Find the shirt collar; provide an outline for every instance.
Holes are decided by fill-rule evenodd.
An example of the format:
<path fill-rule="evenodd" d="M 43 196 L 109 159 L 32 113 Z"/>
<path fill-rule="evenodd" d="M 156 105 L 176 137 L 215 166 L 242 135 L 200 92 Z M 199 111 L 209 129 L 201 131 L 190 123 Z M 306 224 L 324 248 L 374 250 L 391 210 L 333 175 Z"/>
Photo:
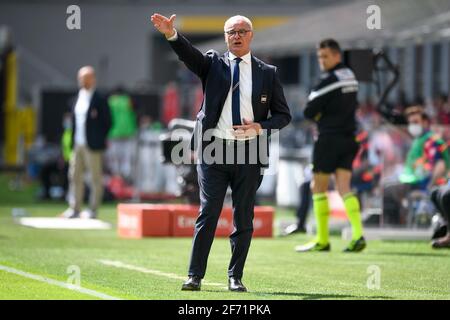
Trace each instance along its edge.
<path fill-rule="evenodd" d="M 90 90 L 83 88 L 82 87 L 79 91 L 80 94 L 83 94 L 89 96 L 89 97 L 92 96 L 93 93 L 95 89 L 94 88 L 88 89 Z"/>
<path fill-rule="evenodd" d="M 250 50 L 247 54 L 241 57 L 242 61 L 248 64 L 250 64 L 251 60 L 251 54 Z M 230 52 L 228 52 L 228 57 L 230 61 L 235 59 L 236 57 L 237 59 L 237 56 Z"/>

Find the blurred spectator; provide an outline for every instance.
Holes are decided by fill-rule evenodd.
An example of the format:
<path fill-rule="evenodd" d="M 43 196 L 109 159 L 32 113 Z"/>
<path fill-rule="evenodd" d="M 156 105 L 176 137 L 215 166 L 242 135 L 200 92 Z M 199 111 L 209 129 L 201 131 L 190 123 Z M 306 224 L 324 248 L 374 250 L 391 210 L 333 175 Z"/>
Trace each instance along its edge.
<path fill-rule="evenodd" d="M 134 169 L 134 177 L 133 186 L 138 192 L 151 193 L 159 193 L 166 190 L 167 180 L 166 169 L 162 161 L 163 154 L 160 145 L 160 137 L 163 127 L 161 123 L 153 120 L 153 118 L 149 115 L 144 113 L 139 116 L 138 144 L 135 152 L 136 154 Z"/>
<path fill-rule="evenodd" d="M 39 178 L 40 186 L 38 193 L 39 200 L 48 200 L 57 197 L 59 198 L 63 196 L 61 191 L 58 195 L 54 188 L 61 184 L 62 177 L 60 165 L 61 154 L 61 150 L 58 145 L 46 142 L 44 139 L 38 138 L 35 143 L 30 149 L 28 155 L 29 166 L 34 169 L 32 175 Z"/>
<path fill-rule="evenodd" d="M 49 199 L 56 198 L 63 199 L 66 197 L 68 190 L 68 173 L 69 163 L 72 151 L 72 127 L 71 114 L 66 112 L 63 117 L 63 134 L 62 134 L 60 147 L 57 158 L 47 164 L 43 165 L 40 176 L 41 182 L 43 187 L 43 191 L 41 195 L 41 199 Z"/>
<path fill-rule="evenodd" d="M 356 189 L 357 195 L 361 203 L 361 195 L 365 192 L 369 192 L 373 190 L 378 183 L 380 179 L 382 167 L 382 164 L 379 158 L 369 157 L 369 146 L 370 142 L 369 137 L 369 133 L 366 131 L 360 131 L 357 136 L 357 140 L 360 144 L 359 150 L 352 164 L 353 168 L 353 173 L 351 183 L 352 187 Z"/>
<path fill-rule="evenodd" d="M 414 106 L 407 109 L 405 113 L 409 124 L 408 129 L 409 133 L 414 137 L 411 147 L 408 153 L 404 169 L 397 181 L 386 185 L 384 190 L 383 205 L 383 209 L 387 223 L 396 224 L 405 222 L 405 210 L 401 203 L 403 198 L 412 190 L 430 191 L 431 186 L 439 185 L 445 182 L 445 178 L 450 165 L 449 157 L 446 143 L 434 134 L 430 129 L 430 119 L 424 112 L 422 107 Z"/>
<path fill-rule="evenodd" d="M 389 132 L 390 127 L 385 124 L 383 125 L 381 117 L 376 117 L 374 122 L 373 127 L 371 131 L 369 131 L 369 137 L 367 155 L 367 160 L 370 165 L 374 167 L 378 167 L 382 171 L 384 175 L 390 175 L 389 169 L 389 165 L 395 164 L 397 162 L 403 162 L 402 154 L 398 149 L 393 138 Z"/>
<path fill-rule="evenodd" d="M 103 179 L 102 160 L 103 152 L 106 147 L 106 138 L 111 125 L 111 118 L 110 111 L 106 99 L 101 96 L 95 88 L 96 84 L 95 70 L 89 66 L 85 66 L 80 69 L 78 73 L 78 80 L 80 88 L 78 95 L 72 109 L 72 120 L 73 136 L 72 140 L 73 150 L 69 167 L 69 208 L 61 214 L 67 218 L 76 218 L 80 217 L 89 218 L 97 218 L 97 210 L 101 202 L 103 194 Z M 83 203 L 84 189 L 84 178 L 86 172 L 89 172 L 90 179 L 89 184 L 90 192 L 89 209 L 82 212 L 80 212 Z"/>
<path fill-rule="evenodd" d="M 179 91 L 177 86 L 174 82 L 170 82 L 167 86 L 164 92 L 163 99 L 163 112 L 162 119 L 164 124 L 167 125 L 171 120 L 180 116 L 180 104 Z"/>
<path fill-rule="evenodd" d="M 423 106 L 424 110 L 425 114 L 426 113 L 430 120 L 430 123 L 433 124 L 439 122 L 439 120 L 437 117 L 437 112 L 436 108 L 435 101 L 436 100 L 428 98 L 425 100 L 423 99 L 416 102 L 413 104 L 416 105 Z"/>
<path fill-rule="evenodd" d="M 108 134 L 109 142 L 107 153 L 107 157 L 111 174 L 115 176 L 120 176 L 128 181 L 132 178 L 132 172 L 133 156 L 135 153 L 135 137 L 137 130 L 137 121 L 130 96 L 119 86 L 108 99 L 108 103 L 111 113 L 111 129 Z"/>
<path fill-rule="evenodd" d="M 41 186 L 38 196 L 41 200 L 60 199 L 64 199 L 68 190 L 68 165 L 71 154 L 72 128 L 71 114 L 66 112 L 63 117 L 63 132 L 60 146 L 54 144 L 48 143 L 42 138 L 37 139 L 35 144 L 32 146 L 28 155 L 29 159 L 30 165 L 38 167 L 39 179 Z"/>
<path fill-rule="evenodd" d="M 370 100 L 368 100 L 364 103 L 360 104 L 357 110 L 356 116 L 359 123 L 363 130 L 368 131 L 370 131 L 373 127 L 374 122 L 376 118 L 378 118 L 381 116 L 376 111 L 375 107 Z"/>
<path fill-rule="evenodd" d="M 296 217 L 297 221 L 291 225 L 287 226 L 283 232 L 283 235 L 290 235 L 298 233 L 306 233 L 306 223 L 313 199 L 312 200 L 311 183 L 313 174 L 312 173 L 312 165 L 304 167 L 304 179 L 303 183 L 299 186 L 299 195 L 300 199 L 299 201 L 299 205 L 296 210 Z"/>
<path fill-rule="evenodd" d="M 139 130 L 140 134 L 144 134 L 150 130 L 150 131 L 159 133 L 163 128 L 163 125 L 158 121 L 154 121 L 152 117 L 149 115 L 145 114 L 140 116 L 139 123 Z"/>
<path fill-rule="evenodd" d="M 447 95 L 442 94 L 435 99 L 435 104 L 438 122 L 438 123 L 446 125 L 450 124 L 450 102 L 449 104 Z"/>
<path fill-rule="evenodd" d="M 27 159 L 29 169 L 33 169 L 32 172 L 29 171 L 31 178 L 39 178 L 40 186 L 38 193 L 38 198 L 42 200 L 63 199 L 66 195 L 68 188 L 68 163 L 70 156 L 70 147 L 72 130 L 71 127 L 71 113 L 66 113 L 63 117 L 62 125 L 64 130 L 61 139 L 60 145 L 47 142 L 43 136 L 38 136 L 28 152 Z"/>

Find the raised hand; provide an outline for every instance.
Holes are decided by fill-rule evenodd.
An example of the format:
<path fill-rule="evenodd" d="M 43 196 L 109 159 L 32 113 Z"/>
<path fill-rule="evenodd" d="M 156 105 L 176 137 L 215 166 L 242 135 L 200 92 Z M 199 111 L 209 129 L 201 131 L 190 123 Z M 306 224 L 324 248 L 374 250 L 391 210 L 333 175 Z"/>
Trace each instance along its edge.
<path fill-rule="evenodd" d="M 151 20 L 156 29 L 163 34 L 168 38 L 172 37 L 175 34 L 174 23 L 176 16 L 175 14 L 171 15 L 170 19 L 158 13 L 156 13 L 151 16 Z"/>

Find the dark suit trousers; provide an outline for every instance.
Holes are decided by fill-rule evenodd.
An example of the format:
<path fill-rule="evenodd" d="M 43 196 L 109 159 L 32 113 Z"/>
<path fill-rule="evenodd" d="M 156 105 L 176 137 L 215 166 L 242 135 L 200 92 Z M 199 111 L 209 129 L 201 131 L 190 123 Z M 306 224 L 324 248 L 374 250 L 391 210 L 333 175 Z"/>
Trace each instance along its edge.
<path fill-rule="evenodd" d="M 261 166 L 256 164 L 221 164 L 215 163 L 211 164 L 199 163 L 197 167 L 200 190 L 200 211 L 196 222 L 193 240 L 189 271 L 190 276 L 194 275 L 204 278 L 208 257 L 228 186 L 230 186 L 232 191 L 233 215 L 234 230 L 230 236 L 231 249 L 232 255 L 228 270 L 228 276 L 241 278 L 252 238 L 253 228 L 254 209 L 256 192 L 262 181 Z M 224 145 L 224 154 L 230 152 L 233 147 L 236 155 L 236 149 L 244 147 L 248 150 L 248 146 L 230 146 Z"/>
<path fill-rule="evenodd" d="M 312 182 L 309 180 L 302 183 L 299 189 L 300 197 L 300 204 L 296 211 L 297 221 L 298 226 L 302 228 L 305 228 L 307 217 L 312 202 L 311 187 L 310 189 L 311 183 Z"/>

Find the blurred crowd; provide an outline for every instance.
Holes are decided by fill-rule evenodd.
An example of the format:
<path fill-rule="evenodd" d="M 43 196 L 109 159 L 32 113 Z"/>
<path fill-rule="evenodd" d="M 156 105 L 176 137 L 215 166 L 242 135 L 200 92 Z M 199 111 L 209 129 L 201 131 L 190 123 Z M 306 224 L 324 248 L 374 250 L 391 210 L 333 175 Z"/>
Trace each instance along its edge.
<path fill-rule="evenodd" d="M 447 95 L 442 94 L 429 101 L 419 98 L 415 99 L 413 103 L 407 103 L 400 99 L 398 103 L 381 110 L 370 100 L 363 101 L 358 108 L 357 117 L 360 128 L 358 135 L 360 150 L 353 164 L 354 176 L 352 180 L 352 186 L 358 195 L 364 209 L 384 208 L 382 214 L 376 217 L 367 217 L 367 224 L 393 224 L 429 226 L 436 210 L 430 205 L 426 196 L 419 196 L 411 191 L 420 191 L 424 195 L 429 194 L 433 188 L 447 183 L 448 164 L 447 143 L 450 139 L 450 102 Z M 158 150 L 159 133 L 167 131 L 167 125 L 172 119 L 180 117 L 191 119 L 195 119 L 195 105 L 200 105 L 201 87 L 192 78 L 175 83 L 169 83 L 162 94 L 162 106 L 161 119 L 153 119 L 147 115 L 137 113 L 130 95 L 122 88 L 117 88 L 108 95 L 108 104 L 111 112 L 112 126 L 108 134 L 108 142 L 103 161 L 104 165 L 105 185 L 104 200 L 117 198 L 119 194 L 130 197 L 136 192 L 123 193 L 123 189 L 137 187 L 145 179 L 144 175 L 150 175 L 152 181 L 163 180 L 161 169 L 156 163 L 151 169 L 138 171 L 143 159 L 139 157 L 139 151 L 143 146 L 141 137 L 152 135 L 155 143 L 152 150 Z M 71 123 L 69 119 L 70 114 L 65 114 L 63 121 L 64 132 L 59 146 L 46 146 L 38 141 L 30 153 L 30 169 L 41 181 L 40 199 L 65 199 L 68 189 L 67 173 L 70 154 Z M 297 149 L 311 147 L 316 134 L 314 126 L 301 117 L 294 117 L 294 121 L 282 136 L 281 143 L 284 148 Z M 304 174 L 307 179 L 300 184 L 298 215 L 302 230 L 310 207 L 304 199 L 310 196 L 308 192 L 308 175 Z M 413 106 L 426 116 L 421 134 L 414 136 L 405 111 Z M 406 200 L 393 204 L 383 196 L 394 182 L 414 186 L 401 196 Z M 431 179 L 435 166 L 442 158 L 445 163 L 445 169 L 440 179 Z M 430 136 L 415 147 L 415 160 L 411 154 L 414 143 L 427 131 Z M 293 114 L 301 114 L 302 106 L 294 106 Z M 158 182 L 158 187 L 148 189 L 157 193 L 162 184 Z M 425 149 L 425 153 L 416 151 Z"/>

